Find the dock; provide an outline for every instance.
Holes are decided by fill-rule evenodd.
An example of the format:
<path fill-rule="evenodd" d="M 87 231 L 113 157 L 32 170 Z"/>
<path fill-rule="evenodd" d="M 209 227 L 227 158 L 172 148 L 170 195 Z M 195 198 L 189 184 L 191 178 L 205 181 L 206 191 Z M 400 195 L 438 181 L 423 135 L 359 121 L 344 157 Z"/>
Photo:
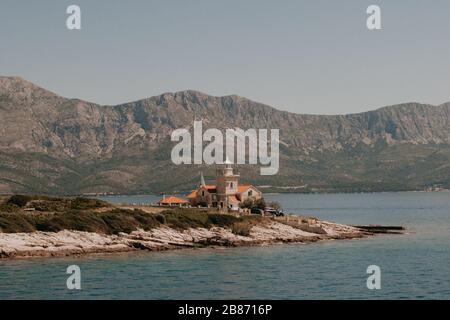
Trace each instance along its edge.
<path fill-rule="evenodd" d="M 372 225 L 353 225 L 353 227 L 360 229 L 367 232 L 374 233 L 398 234 L 403 234 L 406 229 L 405 227 L 401 226 L 392 226 Z"/>

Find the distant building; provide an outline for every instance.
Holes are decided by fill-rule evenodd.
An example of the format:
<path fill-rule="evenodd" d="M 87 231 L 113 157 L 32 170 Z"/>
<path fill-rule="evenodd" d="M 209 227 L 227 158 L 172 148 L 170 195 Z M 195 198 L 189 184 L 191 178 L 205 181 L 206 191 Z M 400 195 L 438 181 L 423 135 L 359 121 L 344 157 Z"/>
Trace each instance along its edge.
<path fill-rule="evenodd" d="M 189 204 L 189 201 L 188 201 L 184 199 L 178 198 L 174 196 L 169 196 L 167 197 L 165 196 L 157 202 L 158 205 L 165 206 L 185 206 Z"/>
<path fill-rule="evenodd" d="M 187 197 L 187 198 L 192 206 L 201 206 L 225 208 L 232 210 L 238 210 L 241 203 L 248 199 L 258 200 L 262 198 L 262 193 L 255 187 L 249 184 L 239 185 L 239 175 L 234 173 L 231 163 L 227 160 L 224 167 L 217 170 L 216 175 L 216 185 L 206 185 L 202 174 L 199 188 L 191 192 Z"/>

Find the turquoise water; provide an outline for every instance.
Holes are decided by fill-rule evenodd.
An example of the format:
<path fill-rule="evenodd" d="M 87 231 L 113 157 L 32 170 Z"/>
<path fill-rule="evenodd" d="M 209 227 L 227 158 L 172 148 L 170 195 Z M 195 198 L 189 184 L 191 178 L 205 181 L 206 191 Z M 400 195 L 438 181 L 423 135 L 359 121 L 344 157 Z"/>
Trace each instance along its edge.
<path fill-rule="evenodd" d="M 33 299 L 119 299 L 365 299 L 450 299 L 450 193 L 380 193 L 376 194 L 340 194 L 318 195 L 285 194 L 267 195 L 267 199 L 280 201 L 286 211 L 351 224 L 373 224 L 405 225 L 410 232 L 405 235 L 378 236 L 362 240 L 334 241 L 306 245 L 296 244 L 267 246 L 263 247 L 184 250 L 168 252 L 141 253 L 62 258 L 0 261 L 0 299 L 28 298 Z M 71 291 L 66 288 L 66 267 L 73 264 L 80 266 L 82 278 L 82 291 Z M 368 290 L 366 286 L 366 267 L 374 264 L 381 268 L 381 290 Z M 141 203 L 153 201 L 158 198 L 153 196 L 141 197 L 105 197 L 107 201 Z"/>

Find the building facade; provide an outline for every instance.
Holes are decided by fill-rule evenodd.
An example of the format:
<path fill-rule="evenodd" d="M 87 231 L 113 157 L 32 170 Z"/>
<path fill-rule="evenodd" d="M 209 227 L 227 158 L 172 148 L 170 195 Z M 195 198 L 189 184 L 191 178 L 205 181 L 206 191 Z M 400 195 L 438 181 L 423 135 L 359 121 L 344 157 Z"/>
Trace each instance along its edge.
<path fill-rule="evenodd" d="M 238 210 L 241 203 L 249 199 L 256 201 L 262 198 L 262 193 L 255 187 L 249 184 L 239 185 L 239 175 L 234 172 L 232 165 L 229 161 L 226 161 L 224 167 L 217 169 L 216 174 L 216 185 L 207 185 L 204 180 L 202 174 L 199 189 L 194 190 L 187 196 L 188 200 L 192 206 L 227 208 L 231 210 Z"/>

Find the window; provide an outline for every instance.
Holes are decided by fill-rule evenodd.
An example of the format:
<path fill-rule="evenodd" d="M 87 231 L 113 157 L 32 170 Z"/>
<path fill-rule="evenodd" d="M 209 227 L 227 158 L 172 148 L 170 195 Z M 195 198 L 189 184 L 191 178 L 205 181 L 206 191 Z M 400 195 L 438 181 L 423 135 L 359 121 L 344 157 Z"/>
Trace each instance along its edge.
<path fill-rule="evenodd" d="M 203 190 L 202 192 L 202 196 L 205 196 L 205 191 Z"/>
<path fill-rule="evenodd" d="M 248 192 L 248 196 L 252 196 L 253 194 L 253 190 L 249 190 Z"/>
<path fill-rule="evenodd" d="M 230 182 L 230 188 L 233 188 L 233 182 Z"/>

